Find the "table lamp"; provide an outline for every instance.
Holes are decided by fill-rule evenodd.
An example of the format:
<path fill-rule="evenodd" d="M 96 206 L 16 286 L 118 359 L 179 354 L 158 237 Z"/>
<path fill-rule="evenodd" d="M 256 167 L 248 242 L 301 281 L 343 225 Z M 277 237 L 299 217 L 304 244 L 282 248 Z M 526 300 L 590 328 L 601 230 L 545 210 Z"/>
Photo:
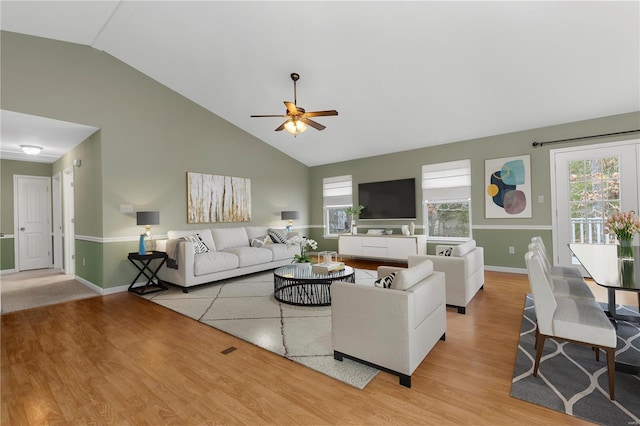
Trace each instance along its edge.
<path fill-rule="evenodd" d="M 297 211 L 282 211 L 281 214 L 281 219 L 283 220 L 287 220 L 289 221 L 287 226 L 286 227 L 287 232 L 291 232 L 293 224 L 293 220 L 295 219 L 299 219 L 299 212 Z"/>
<path fill-rule="evenodd" d="M 141 211 L 136 213 L 137 225 L 141 225 L 145 226 L 145 233 L 141 235 L 139 245 L 139 254 L 143 255 L 146 254 L 145 238 L 151 238 L 151 225 L 159 225 L 159 211 Z"/>

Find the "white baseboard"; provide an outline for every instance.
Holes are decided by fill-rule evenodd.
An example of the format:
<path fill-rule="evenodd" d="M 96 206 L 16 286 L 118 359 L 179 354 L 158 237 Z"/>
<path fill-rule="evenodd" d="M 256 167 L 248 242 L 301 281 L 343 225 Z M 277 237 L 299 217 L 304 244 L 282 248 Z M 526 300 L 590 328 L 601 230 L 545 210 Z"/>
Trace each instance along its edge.
<path fill-rule="evenodd" d="M 76 280 L 95 291 L 103 295 L 108 295 L 128 291 L 128 285 L 124 285 L 115 287 L 110 287 L 105 289 L 96 285 L 93 283 L 78 276 L 75 276 L 75 280 Z"/>
<path fill-rule="evenodd" d="M 527 274 L 527 270 L 524 268 L 515 268 L 507 267 L 493 266 L 485 265 L 485 270 L 487 271 L 500 272 L 512 273 L 521 274 Z"/>
<path fill-rule="evenodd" d="M 3 270 L 0 270 L 0 276 L 2 275 L 6 275 L 16 273 L 16 270 L 14 269 L 7 269 Z"/>

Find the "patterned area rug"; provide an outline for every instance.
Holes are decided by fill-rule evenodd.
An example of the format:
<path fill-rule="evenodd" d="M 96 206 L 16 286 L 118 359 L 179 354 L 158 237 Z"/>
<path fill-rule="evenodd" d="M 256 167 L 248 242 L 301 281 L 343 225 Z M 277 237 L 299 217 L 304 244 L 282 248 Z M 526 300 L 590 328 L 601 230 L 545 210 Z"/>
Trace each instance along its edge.
<path fill-rule="evenodd" d="M 331 339 L 331 307 L 303 307 L 284 304 L 277 301 L 273 296 L 273 271 L 268 271 L 195 287 L 185 294 L 180 287 L 170 286 L 169 290 L 144 296 L 149 300 L 208 325 L 313 369 L 362 390 L 379 371 L 379 370 L 345 359 L 341 362 L 334 360 Z M 376 277 L 374 271 L 360 270 L 356 269 L 356 280 L 357 284 L 372 285 Z"/>
<path fill-rule="evenodd" d="M 593 350 L 587 346 L 549 339 L 546 341 L 537 377 L 532 376 L 535 357 L 534 343 L 535 339 L 536 318 L 531 295 L 527 295 L 521 328 L 520 338 L 511 391 L 511 396 L 596 423 L 604 425 L 640 425 L 640 376 L 616 372 L 615 377 L 615 401 L 610 400 L 608 394 L 609 389 L 605 354 L 601 353 L 600 362 L 596 362 Z M 640 366 L 640 324 L 622 321 L 618 321 L 618 343 L 615 360 Z M 638 313 L 636 309 L 620 305 L 618 309 L 623 313 L 631 312 Z"/>

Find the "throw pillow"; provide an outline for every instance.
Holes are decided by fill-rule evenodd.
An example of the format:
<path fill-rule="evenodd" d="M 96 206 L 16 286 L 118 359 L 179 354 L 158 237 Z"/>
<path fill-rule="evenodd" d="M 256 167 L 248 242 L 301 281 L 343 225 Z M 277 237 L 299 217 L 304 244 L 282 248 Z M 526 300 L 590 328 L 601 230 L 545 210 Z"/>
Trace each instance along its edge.
<path fill-rule="evenodd" d="M 375 280 L 374 285 L 377 287 L 386 288 L 390 288 L 393 281 L 396 275 L 396 271 L 386 276 L 379 279 Z"/>
<path fill-rule="evenodd" d="M 209 252 L 209 249 L 202 239 L 199 234 L 194 234 L 196 235 L 191 235 L 180 238 L 182 239 L 191 242 L 194 244 L 194 253 L 196 254 Z"/>
<path fill-rule="evenodd" d="M 251 243 L 251 247 L 258 247 L 256 248 L 262 247 L 267 244 L 270 240 L 270 236 L 264 235 L 266 236 L 263 236 L 252 239 Z"/>
<path fill-rule="evenodd" d="M 285 230 L 275 229 L 271 229 L 271 227 L 268 231 L 268 235 L 272 240 L 275 243 L 286 243 L 287 239 L 287 234 Z"/>
<path fill-rule="evenodd" d="M 453 251 L 453 247 L 448 247 L 448 248 L 437 253 L 438 256 L 445 256 L 450 257 Z"/>

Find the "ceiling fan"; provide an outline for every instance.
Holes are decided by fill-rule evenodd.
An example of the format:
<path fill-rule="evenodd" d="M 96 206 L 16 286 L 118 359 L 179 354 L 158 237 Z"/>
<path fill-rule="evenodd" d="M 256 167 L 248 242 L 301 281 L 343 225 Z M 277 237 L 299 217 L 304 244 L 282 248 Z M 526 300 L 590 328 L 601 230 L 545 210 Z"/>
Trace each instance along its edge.
<path fill-rule="evenodd" d="M 284 101 L 286 108 L 286 113 L 283 115 L 251 115 L 251 117 L 278 117 L 287 118 L 287 120 L 277 128 L 274 130 L 277 131 L 286 130 L 295 137 L 298 133 L 302 133 L 307 129 L 307 125 L 319 130 L 323 130 L 327 127 L 310 119 L 311 117 L 328 116 L 335 116 L 339 113 L 335 110 L 331 110 L 306 112 L 304 108 L 297 106 L 297 102 L 296 83 L 300 77 L 298 73 L 292 73 L 291 78 L 294 84 L 294 102 Z"/>

